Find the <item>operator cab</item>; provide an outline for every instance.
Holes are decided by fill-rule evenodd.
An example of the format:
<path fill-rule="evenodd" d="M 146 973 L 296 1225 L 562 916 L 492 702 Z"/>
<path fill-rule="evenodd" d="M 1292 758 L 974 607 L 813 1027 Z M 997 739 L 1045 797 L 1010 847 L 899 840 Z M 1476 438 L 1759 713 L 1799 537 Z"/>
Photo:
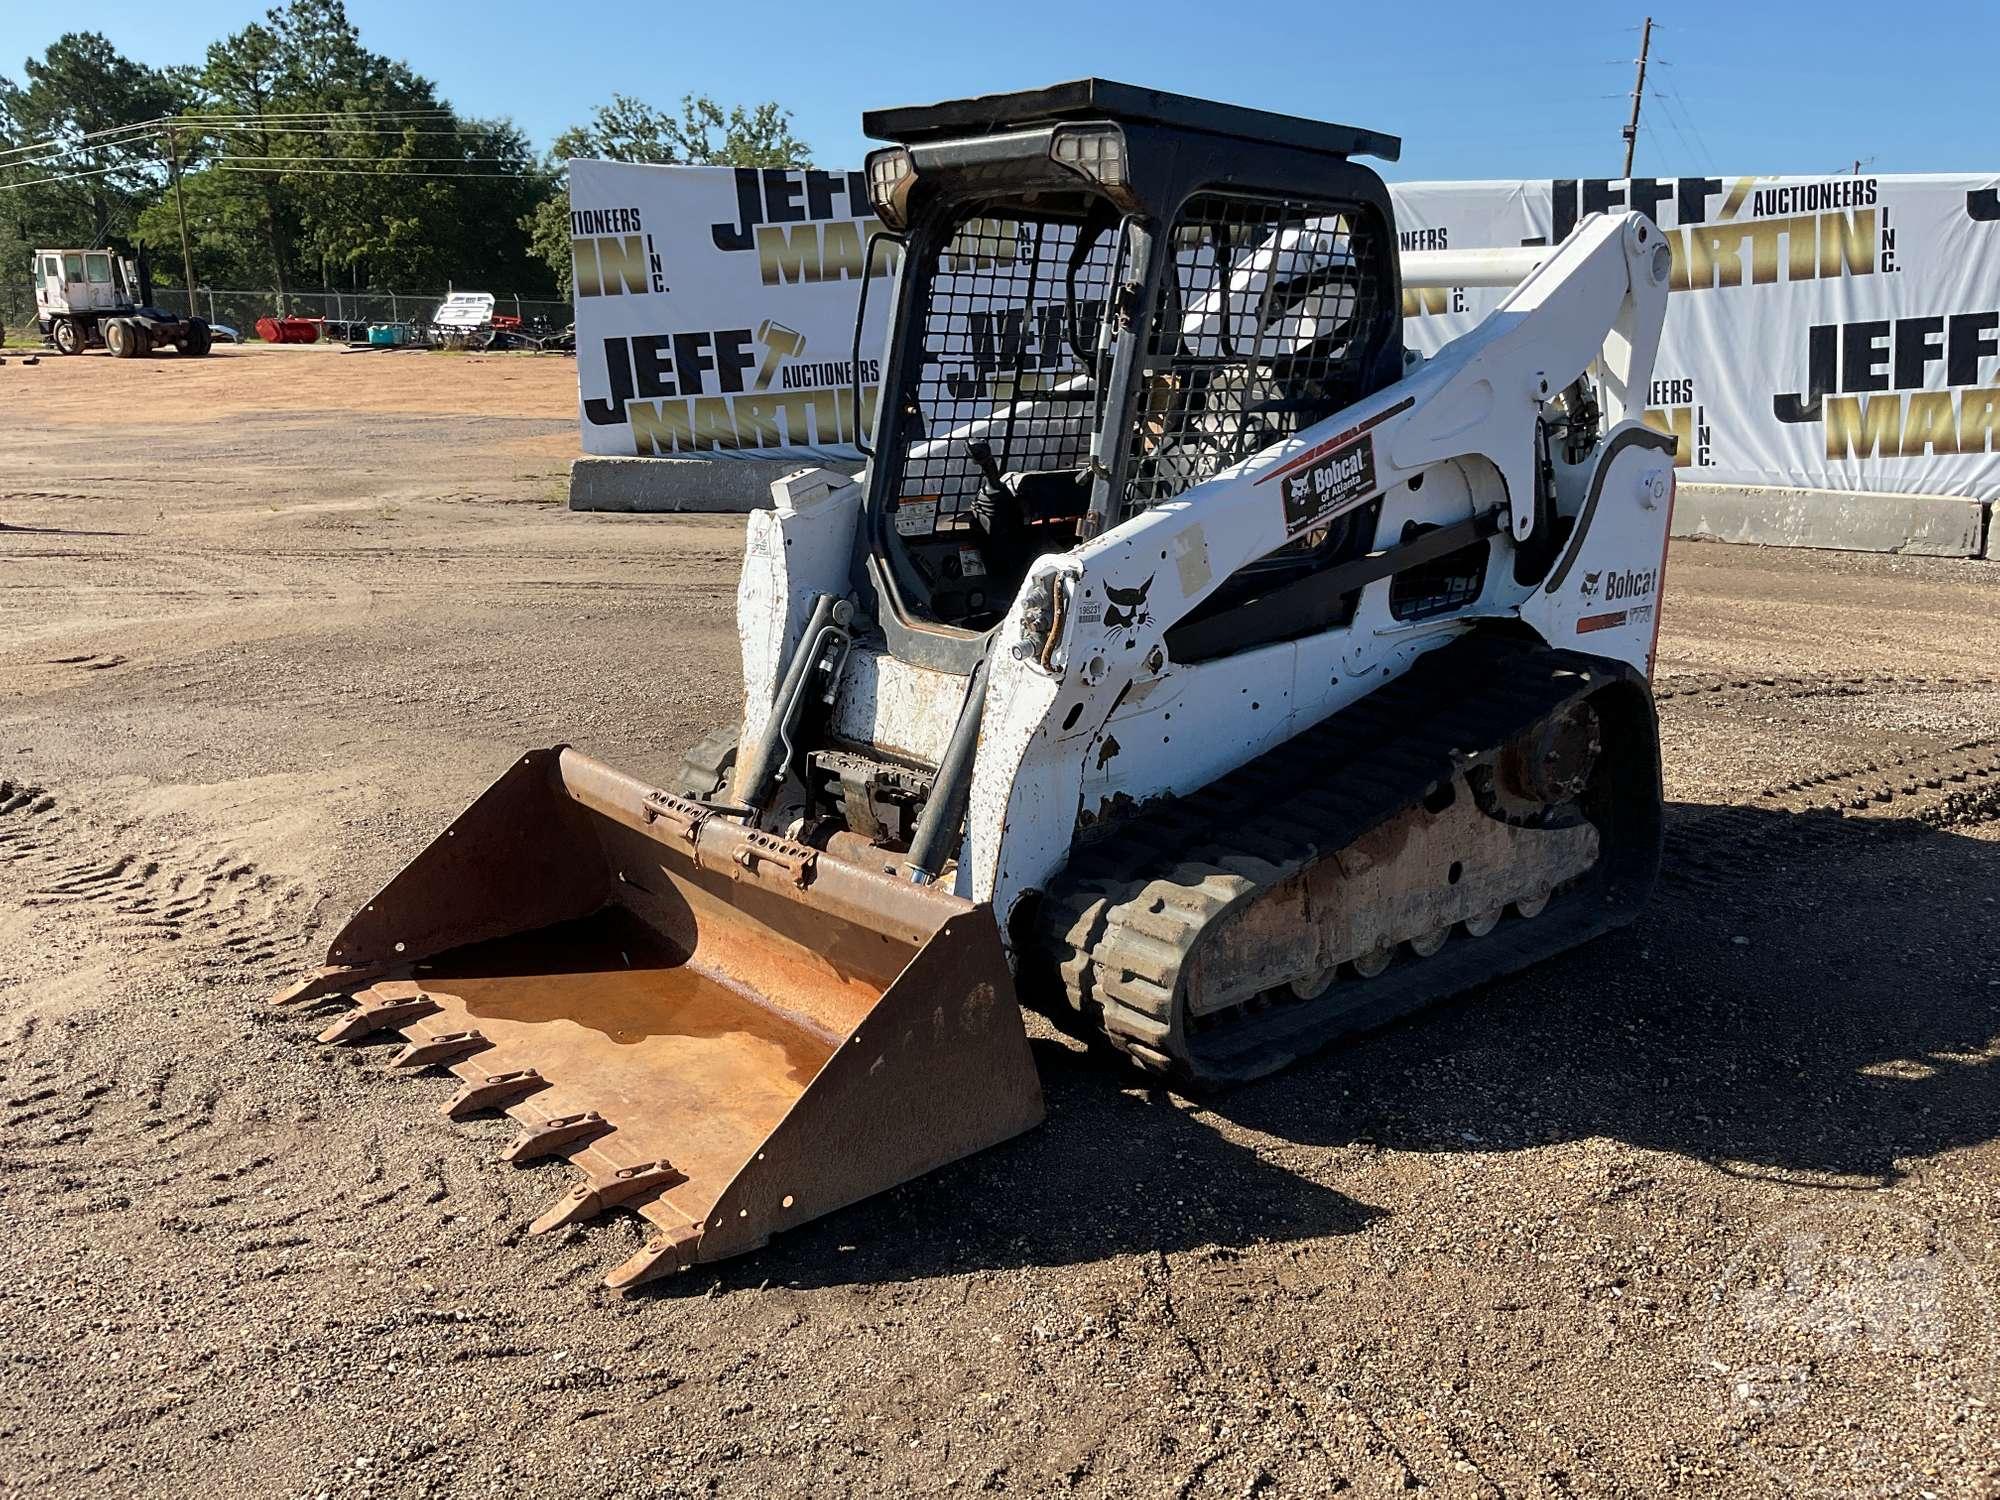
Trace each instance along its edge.
<path fill-rule="evenodd" d="M 31 257 L 38 313 L 109 313 L 125 311 L 148 300 L 139 272 L 131 259 L 108 250 L 73 250 L 37 249 Z"/>
<path fill-rule="evenodd" d="M 1067 550 L 1393 382 L 1401 373 L 1400 297 L 1391 206 L 1379 176 L 1349 158 L 1364 153 L 1395 160 L 1400 143 L 1384 135 L 1091 79 L 1053 88 L 864 114 L 866 132 L 897 144 L 867 158 L 872 206 L 903 254 L 868 474 L 864 593 L 897 656 L 968 671 L 1038 555 Z M 1369 544 L 1373 514 L 1334 537 L 1317 533 L 1267 563 L 1289 575 Z"/>

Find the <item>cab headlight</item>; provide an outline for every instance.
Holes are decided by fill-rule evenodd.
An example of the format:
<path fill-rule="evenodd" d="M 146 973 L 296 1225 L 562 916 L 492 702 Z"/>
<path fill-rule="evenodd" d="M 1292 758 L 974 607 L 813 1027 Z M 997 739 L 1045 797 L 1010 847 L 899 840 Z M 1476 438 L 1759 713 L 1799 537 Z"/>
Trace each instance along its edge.
<path fill-rule="evenodd" d="M 1064 126 L 1055 132 L 1051 140 L 1050 155 L 1053 161 L 1107 188 L 1124 188 L 1128 183 L 1126 144 L 1122 130 L 1114 125 Z"/>
<path fill-rule="evenodd" d="M 879 220 L 891 231 L 900 233 L 908 228 L 908 197 L 917 177 L 910 152 L 905 147 L 897 146 L 870 152 L 865 161 L 870 201 Z"/>

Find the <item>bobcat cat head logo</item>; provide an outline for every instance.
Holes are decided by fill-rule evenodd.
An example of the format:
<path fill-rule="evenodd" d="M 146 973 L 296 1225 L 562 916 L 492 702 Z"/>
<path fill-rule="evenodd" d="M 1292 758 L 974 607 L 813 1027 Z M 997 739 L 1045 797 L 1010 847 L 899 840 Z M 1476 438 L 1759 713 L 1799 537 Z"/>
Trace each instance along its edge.
<path fill-rule="evenodd" d="M 1154 577 L 1150 574 L 1137 589 L 1106 586 L 1108 604 L 1102 621 L 1107 630 L 1132 630 L 1150 621 L 1150 612 L 1145 603 Z"/>
<path fill-rule="evenodd" d="M 1602 576 L 1602 571 L 1585 573 L 1581 588 L 1581 596 L 1586 602 L 1596 597 Z"/>

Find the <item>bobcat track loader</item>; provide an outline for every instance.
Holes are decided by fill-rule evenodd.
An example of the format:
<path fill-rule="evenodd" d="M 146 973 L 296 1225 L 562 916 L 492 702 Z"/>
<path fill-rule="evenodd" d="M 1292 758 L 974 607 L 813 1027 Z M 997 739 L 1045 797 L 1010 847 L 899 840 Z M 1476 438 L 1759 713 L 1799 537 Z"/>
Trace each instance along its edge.
<path fill-rule="evenodd" d="M 1669 248 L 1643 216 L 1589 217 L 1558 247 L 1400 257 L 1388 192 L 1359 155 L 1396 156 L 1392 137 L 1095 81 L 866 116 L 872 204 L 901 261 L 867 471 L 795 473 L 749 523 L 739 596 L 744 715 L 691 752 L 676 786 L 650 787 L 564 746 L 529 752 L 337 935 L 325 965 L 280 999 L 341 1006 L 324 1039 L 400 1036 L 397 1067 L 446 1067 L 462 1081 L 446 1113 L 501 1109 L 521 1126 L 507 1160 L 567 1155 L 582 1174 L 532 1227 L 545 1231 L 623 1206 L 657 1229 L 610 1285 L 717 1258 L 1034 1126 L 1043 1110 L 1016 994 L 1183 1087 L 1255 1079 L 1334 1039 L 1531 963 L 1630 919 L 1659 863 L 1662 801 L 1650 672 L 1673 485 L 1671 441 L 1636 422 L 1668 296 Z M 1518 282 L 1496 312 L 1428 360 L 1402 348 L 1403 287 Z"/>

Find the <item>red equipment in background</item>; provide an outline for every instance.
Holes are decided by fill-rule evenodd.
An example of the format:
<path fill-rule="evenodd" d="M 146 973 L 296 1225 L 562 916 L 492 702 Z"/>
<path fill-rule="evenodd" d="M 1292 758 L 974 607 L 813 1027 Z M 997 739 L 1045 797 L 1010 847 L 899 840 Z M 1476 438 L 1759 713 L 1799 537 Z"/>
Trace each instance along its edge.
<path fill-rule="evenodd" d="M 256 331 L 259 338 L 268 343 L 286 343 L 305 344 L 317 342 L 321 335 L 322 319 L 313 318 L 265 316 L 257 320 Z"/>

